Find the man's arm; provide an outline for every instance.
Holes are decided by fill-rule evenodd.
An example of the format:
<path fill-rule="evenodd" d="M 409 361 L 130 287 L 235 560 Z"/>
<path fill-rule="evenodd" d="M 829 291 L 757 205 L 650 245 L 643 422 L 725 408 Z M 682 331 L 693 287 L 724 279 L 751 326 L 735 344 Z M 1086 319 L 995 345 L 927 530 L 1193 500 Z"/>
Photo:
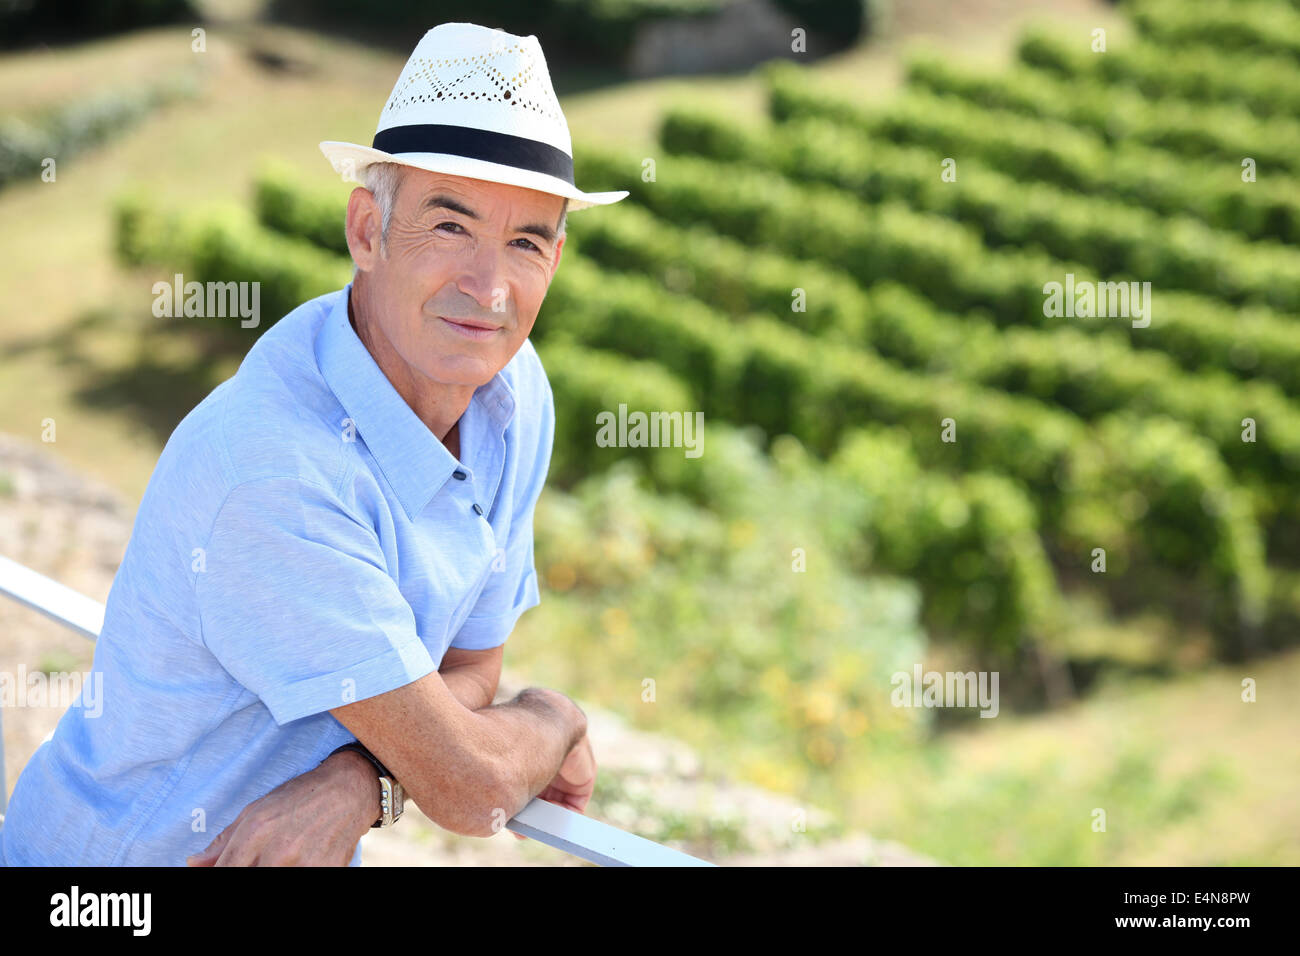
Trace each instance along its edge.
<path fill-rule="evenodd" d="M 530 687 L 506 703 L 472 711 L 457 700 L 440 674 L 434 673 L 397 689 L 330 710 L 332 714 L 392 771 L 416 806 L 439 826 L 462 835 L 490 836 L 500 827 L 499 814 L 512 817 L 552 782 L 571 750 L 586 735 L 586 717 L 579 707 L 561 693 Z"/>
<path fill-rule="evenodd" d="M 530 687 L 508 702 L 470 712 L 435 672 L 408 686 L 331 712 L 396 774 L 418 807 L 439 825 L 464 835 L 490 836 L 537 794 L 582 810 L 561 792 L 568 775 L 594 776 L 584 713 L 561 693 Z M 379 791 L 372 763 L 354 752 L 345 750 L 251 804 L 203 851 L 188 859 L 191 866 L 234 865 L 344 865 L 377 816 Z M 429 713 L 428 700 L 437 700 L 467 728 L 460 738 L 430 727 L 440 719 Z M 420 734 L 430 734 L 429 760 L 420 755 Z M 471 695 L 483 692 L 475 680 L 467 677 L 461 686 Z M 394 722 L 376 733 L 374 723 Z M 400 765 L 392 752 L 401 751 Z"/>
<path fill-rule="evenodd" d="M 496 696 L 503 657 L 504 645 L 483 650 L 471 650 L 449 647 L 444 654 L 438 669 L 448 687 L 463 706 L 472 711 L 477 711 L 490 705 Z"/>

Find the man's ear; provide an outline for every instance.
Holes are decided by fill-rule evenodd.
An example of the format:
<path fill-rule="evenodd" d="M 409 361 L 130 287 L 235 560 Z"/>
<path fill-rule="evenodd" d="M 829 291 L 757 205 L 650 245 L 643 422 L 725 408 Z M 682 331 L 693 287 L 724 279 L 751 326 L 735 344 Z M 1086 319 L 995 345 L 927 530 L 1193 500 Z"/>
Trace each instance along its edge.
<path fill-rule="evenodd" d="M 382 215 L 372 193 L 367 188 L 359 186 L 350 194 L 347 209 L 345 232 L 350 253 L 358 268 L 363 271 L 370 271 L 380 256 L 382 233 Z"/>
<path fill-rule="evenodd" d="M 550 274 L 548 281 L 553 278 L 558 268 L 561 258 L 563 248 L 567 239 L 567 234 L 558 238 L 555 249 L 553 261 L 550 270 Z"/>

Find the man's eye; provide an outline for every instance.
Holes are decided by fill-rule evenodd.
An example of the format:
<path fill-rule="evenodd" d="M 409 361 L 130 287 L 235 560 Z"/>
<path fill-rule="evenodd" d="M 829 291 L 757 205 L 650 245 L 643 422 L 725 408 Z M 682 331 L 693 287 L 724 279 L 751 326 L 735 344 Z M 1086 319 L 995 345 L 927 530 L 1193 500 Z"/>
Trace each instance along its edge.
<path fill-rule="evenodd" d="M 539 247 L 534 244 L 531 240 L 523 239 L 518 239 L 514 241 L 527 243 L 529 247 L 539 252 L 541 251 Z"/>
<path fill-rule="evenodd" d="M 444 222 L 435 227 L 436 228 L 440 229 L 446 226 L 450 226 L 455 228 L 456 230 L 460 230 L 461 228 L 459 224 L 454 222 Z"/>

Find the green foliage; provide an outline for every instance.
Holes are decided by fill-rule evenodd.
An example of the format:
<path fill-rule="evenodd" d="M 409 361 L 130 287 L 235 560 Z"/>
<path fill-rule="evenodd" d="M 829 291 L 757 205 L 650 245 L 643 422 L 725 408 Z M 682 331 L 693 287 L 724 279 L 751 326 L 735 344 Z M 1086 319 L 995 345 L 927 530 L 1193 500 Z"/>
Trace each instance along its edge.
<path fill-rule="evenodd" d="M 965 68 L 935 54 L 915 54 L 907 65 L 908 83 L 931 93 L 954 96 L 985 109 L 1004 110 L 1047 120 L 1062 121 L 1097 134 L 1109 143 L 1139 143 L 1169 152 L 1223 161 L 1235 165 L 1248 155 L 1262 165 L 1294 173 L 1300 169 L 1300 124 L 1282 115 L 1259 120 L 1236 104 L 1187 103 L 1174 99 L 1150 99 L 1136 91 L 1078 78 L 1064 79 L 1039 71 L 1021 69 L 988 73 Z"/>
<path fill-rule="evenodd" d="M 155 109 L 176 99 L 194 95 L 196 87 L 189 78 L 178 78 L 146 88 L 106 92 L 84 100 L 76 101 L 39 120 L 29 122 L 13 117 L 0 118 L 0 188 L 10 181 L 27 178 L 37 182 L 42 172 L 44 159 L 53 158 L 60 164 L 124 131 Z"/>
<path fill-rule="evenodd" d="M 908 365 L 962 375 L 967 356 L 994 356 L 998 351 L 992 319 L 972 310 L 960 317 L 941 313 L 918 294 L 891 282 L 878 283 L 865 292 L 850 277 L 819 262 L 793 258 L 710 232 L 700 225 L 681 226 L 653 216 L 642 207 L 624 203 L 602 211 L 601 216 L 576 219 L 570 230 L 570 244 L 602 267 L 654 278 L 671 291 L 688 295 L 738 320 L 755 311 L 783 316 L 792 326 L 817 335 L 840 337 L 852 343 L 866 343 L 882 354 Z M 1093 345 L 1077 341 L 1076 331 L 1123 335 L 1135 349 L 1156 354 L 1162 368 L 1168 356 L 1190 371 L 1223 370 L 1237 377 L 1272 381 L 1288 393 L 1300 392 L 1300 342 L 1291 319 L 1261 308 L 1240 311 L 1233 325 L 1222 323 L 1222 306 L 1202 296 L 1161 295 L 1158 321 L 1145 328 L 1109 321 L 1081 322 L 1062 340 L 1059 329 L 1044 330 L 1052 342 L 1084 352 Z M 792 292 L 801 289 L 803 311 L 794 311 Z M 1019 334 L 1028 342 L 1037 335 L 1023 329 Z M 1113 354 L 1104 342 L 1097 346 L 1105 355 Z M 1227 407 L 1248 407 L 1244 399 Z"/>
<path fill-rule="evenodd" d="M 854 201 L 841 190 L 821 185 L 799 185 L 776 173 L 682 156 L 665 157 L 658 165 L 656 181 L 646 183 L 633 176 L 637 160 L 616 152 L 588 148 L 575 163 L 585 174 L 621 183 L 637 201 L 669 221 L 703 223 L 720 233 L 838 268 L 863 285 L 890 278 L 924 290 L 937 304 L 953 308 L 988 307 L 1009 323 L 1043 320 L 1043 284 L 1045 276 L 1090 275 L 1083 265 L 1056 261 L 1038 251 L 984 249 L 977 230 L 955 224 L 948 217 L 919 213 L 896 201 L 874 205 Z"/>
<path fill-rule="evenodd" d="M 344 286 L 351 277 L 350 263 L 303 240 L 292 238 L 263 228 L 241 207 L 214 207 L 189 216 L 166 215 L 136 197 L 122 198 L 116 210 L 116 246 L 124 262 L 162 264 L 185 275 L 186 281 L 211 282 L 258 282 L 261 321 L 255 329 L 231 331 L 236 337 L 242 333 L 257 336 L 302 303 Z"/>
<path fill-rule="evenodd" d="M 1103 541 L 1108 556 L 1104 584 L 1132 604 L 1159 598 L 1176 617 L 1213 620 L 1223 656 L 1235 660 L 1260 649 L 1256 632 L 1264 618 L 1272 582 L 1264 561 L 1262 541 L 1247 498 L 1233 485 L 1231 477 L 1211 443 L 1170 420 L 1125 413 L 1103 422 L 1097 433 L 1098 443 L 1090 455 L 1077 455 L 1072 464 L 1072 481 L 1079 491 L 1064 521 L 1067 536 L 1077 541 L 1080 555 Z M 1149 568 L 1151 573 L 1134 574 L 1140 568 Z"/>
<path fill-rule="evenodd" d="M 689 298 L 669 293 L 645 278 L 604 272 L 575 256 L 557 273 L 534 331 L 556 324 L 586 346 L 618 351 L 635 358 L 654 361 L 697 387 L 705 415 L 760 426 L 771 436 L 790 432 L 823 454 L 833 450 L 846 429 L 867 420 L 910 425 L 938 444 L 940 420 L 960 409 L 973 440 L 934 448 L 935 461 L 996 468 L 1048 493 L 1054 493 L 1056 468 L 1063 463 L 1071 439 L 1083 434 L 1076 419 L 1042 406 L 955 382 L 937 383 L 934 379 L 892 367 L 868 350 L 808 336 L 767 316 L 758 315 L 735 324 Z"/>
<path fill-rule="evenodd" d="M 914 91 L 891 106 L 871 111 L 842 94 L 819 89 L 793 65 L 782 61 L 768 66 L 771 116 L 780 121 L 819 116 L 901 145 L 923 146 L 966 159 L 974 158 L 1018 179 L 1045 182 L 1087 194 L 1112 196 L 1164 215 L 1190 215 L 1216 227 L 1237 231 L 1249 238 L 1300 242 L 1300 182 L 1284 176 L 1271 176 L 1268 190 L 1261 190 L 1233 175 L 1224 175 L 1223 163 L 1183 158 L 1156 149 L 1129 144 L 1112 149 L 1102 137 L 1058 121 L 1039 120 L 1005 110 L 975 110 L 958 98 Z"/>
<path fill-rule="evenodd" d="M 855 528 L 867 539 L 869 565 L 915 579 L 923 588 L 925 621 L 937 634 L 971 634 L 980 650 L 1016 651 L 1027 635 L 1049 640 L 1058 610 L 1055 579 L 1037 534 L 1035 508 L 1018 486 L 997 475 L 980 473 L 954 478 L 923 470 L 912 454 L 905 434 L 851 432 L 832 459 L 831 468 L 872 504 Z"/>
<path fill-rule="evenodd" d="M 1175 98 L 1195 103 L 1231 103 L 1243 105 L 1258 116 L 1300 114 L 1300 78 L 1289 55 L 1264 56 L 1258 51 L 1228 52 L 1215 42 L 1182 47 L 1173 55 L 1168 47 L 1142 40 L 1111 49 L 1101 56 L 1091 51 L 1086 43 L 1080 43 L 1056 32 L 1039 28 L 1024 31 L 1018 44 L 1018 57 L 1023 64 L 1076 80 L 1099 81 L 1130 87 L 1151 98 Z"/>
<path fill-rule="evenodd" d="M 147 192 L 142 189 L 120 195 L 114 206 L 114 248 L 119 259 L 124 265 L 137 266 L 146 263 L 164 263 L 173 255 L 178 242 L 171 232 L 175 225 L 175 218 L 164 213 L 154 204 Z"/>
<path fill-rule="evenodd" d="M 703 222 L 752 241 L 759 239 L 846 269 L 861 283 L 894 279 L 923 292 L 933 301 L 952 310 L 988 309 L 1004 323 L 1031 322 L 1043 327 L 1063 320 L 1044 316 L 1043 280 L 1087 273 L 1079 266 L 1020 251 L 990 252 L 968 235 L 895 205 L 857 206 L 816 187 L 801 190 L 784 178 L 741 167 L 678 156 L 665 161 L 657 182 L 629 182 L 635 196 L 664 217 Z M 950 368 L 959 377 L 1033 394 L 1092 417 L 1133 403 L 1204 426 L 1212 420 L 1215 439 L 1236 464 L 1270 484 L 1288 486 L 1298 462 L 1300 412 L 1267 385 L 1239 386 L 1218 375 L 1197 384 L 1180 373 L 1168 359 L 1150 352 L 1138 354 L 1116 343 L 1090 343 L 1085 336 L 1054 328 L 1050 337 L 1024 334 L 1014 339 L 1016 351 L 985 335 L 981 352 L 977 333 L 966 343 L 957 319 L 930 319 L 931 338 L 926 355 L 913 355 L 913 361 L 927 361 L 942 354 L 963 359 Z M 1262 414 L 1276 425 L 1266 458 L 1240 440 L 1241 419 Z M 791 418 L 777 402 L 775 408 L 750 408 L 755 420 L 771 430 L 788 430 Z M 589 151 L 583 161 L 612 174 L 629 161 Z M 749 381 L 737 391 L 759 406 L 766 401 Z M 1206 312 L 1214 307 L 1187 297 L 1180 301 Z M 822 234 L 813 237 L 805 224 L 816 223 Z M 1135 340 L 1145 331 L 1128 325 Z M 836 251 L 825 249 L 828 237 Z"/>
<path fill-rule="evenodd" d="M 741 317 L 750 312 L 767 312 L 785 315 L 794 326 L 815 335 L 839 335 L 851 341 L 864 340 L 865 298 L 851 278 L 818 262 L 793 259 L 774 250 L 752 246 L 717 234 L 701 226 L 680 226 L 656 217 L 641 206 L 622 203 L 601 210 L 600 216 L 576 217 L 569 227 L 569 247 L 604 268 L 654 277 L 666 290 L 696 299 L 730 316 Z M 796 289 L 804 293 L 802 300 L 796 298 Z"/>
<path fill-rule="evenodd" d="M 924 658 L 917 593 L 909 583 L 878 577 L 864 580 L 826 537 L 840 522 L 808 488 L 802 463 L 763 455 L 751 438 L 720 425 L 710 433 L 707 454 L 689 461 L 673 450 L 651 458 L 652 468 L 669 459 L 696 473 L 704 500 L 691 500 L 645 484 L 643 470 L 627 460 L 589 477 L 567 493 L 548 488 L 537 505 L 536 560 L 545 595 L 535 623 L 545 640 L 519 642 L 520 665 L 596 703 L 640 701 L 645 677 L 653 678 L 658 700 L 704 716 L 683 734 L 708 748 L 727 742 L 732 766 L 744 766 L 752 754 L 788 762 L 802 776 L 825 771 L 837 760 L 891 743 L 914 742 L 925 729 L 929 714 L 890 707 L 890 676 Z M 653 722 L 659 707 L 641 706 L 645 721 Z M 602 648 L 599 657 L 585 652 L 595 641 Z M 796 565 L 795 548 L 803 552 L 804 565 Z"/>
<path fill-rule="evenodd" d="M 281 161 L 266 163 L 256 178 L 254 192 L 254 206 L 258 220 L 267 227 L 277 232 L 307 240 L 324 249 L 344 255 L 349 255 L 345 232 L 348 193 L 338 189 L 309 189 L 302 187 L 299 177 L 292 166 Z"/>
<path fill-rule="evenodd" d="M 1287 57 L 1300 60 L 1300 12 L 1285 4 L 1275 3 L 1265 4 L 1232 0 L 1198 0 L 1194 4 L 1182 0 L 1130 0 L 1124 5 L 1138 30 L 1149 39 L 1170 46 L 1212 43 L 1221 49 Z"/>
<path fill-rule="evenodd" d="M 731 381 L 742 344 L 729 334 L 725 322 L 715 313 L 691 299 L 666 293 L 649 283 L 625 276 L 605 274 L 576 255 L 557 272 L 531 335 L 541 343 L 557 332 L 589 346 L 616 351 L 633 358 L 656 362 L 696 388 L 703 404 L 696 406 L 710 416 L 717 414 L 730 419 Z"/>
<path fill-rule="evenodd" d="M 604 446 L 597 443 L 599 414 L 607 412 L 617 416 L 620 403 L 632 410 L 661 410 L 693 414 L 699 407 L 685 383 L 654 362 L 630 360 L 617 354 L 576 345 L 567 335 L 556 335 L 538 348 L 553 391 L 556 414 L 555 438 L 548 481 L 563 486 L 571 486 L 584 477 L 604 470 L 617 460 L 644 456 L 657 450 L 632 447 Z"/>
<path fill-rule="evenodd" d="M 1236 303 L 1255 302 L 1282 310 L 1300 309 L 1300 252 L 1277 243 L 1251 243 L 1235 233 L 1215 230 L 1190 217 L 1166 217 L 1104 197 L 1085 196 L 1042 183 L 1020 183 L 974 160 L 961 162 L 955 183 L 939 178 L 943 156 L 925 149 L 899 146 L 873 139 L 864 132 L 819 119 L 795 120 L 772 129 L 753 129 L 700 110 L 678 108 L 665 114 L 660 140 L 669 153 L 733 162 L 777 172 L 797 182 L 836 186 L 872 203 L 903 199 L 916 209 L 945 215 L 979 228 L 992 249 L 1037 244 L 1053 255 L 1088 265 L 1104 276 L 1140 276 L 1160 289 L 1188 289 Z"/>

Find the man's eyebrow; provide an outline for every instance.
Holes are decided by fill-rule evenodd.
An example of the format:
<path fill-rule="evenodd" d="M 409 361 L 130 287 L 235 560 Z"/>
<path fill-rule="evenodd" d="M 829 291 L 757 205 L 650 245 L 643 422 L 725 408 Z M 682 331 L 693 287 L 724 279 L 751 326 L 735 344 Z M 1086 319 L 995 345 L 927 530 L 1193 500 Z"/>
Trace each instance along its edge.
<path fill-rule="evenodd" d="M 479 215 L 449 195 L 437 194 L 427 198 L 422 206 L 422 211 L 445 208 L 474 220 L 480 220 Z M 556 233 L 554 228 L 543 223 L 531 223 L 517 227 L 515 231 L 535 235 L 549 243 L 555 239 Z"/>
<path fill-rule="evenodd" d="M 481 218 L 476 213 L 449 195 L 436 194 L 427 198 L 422 206 L 422 211 L 440 208 L 445 208 L 475 220 Z"/>

